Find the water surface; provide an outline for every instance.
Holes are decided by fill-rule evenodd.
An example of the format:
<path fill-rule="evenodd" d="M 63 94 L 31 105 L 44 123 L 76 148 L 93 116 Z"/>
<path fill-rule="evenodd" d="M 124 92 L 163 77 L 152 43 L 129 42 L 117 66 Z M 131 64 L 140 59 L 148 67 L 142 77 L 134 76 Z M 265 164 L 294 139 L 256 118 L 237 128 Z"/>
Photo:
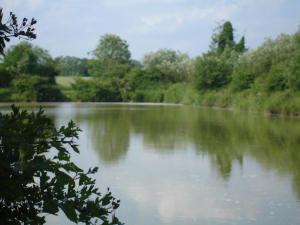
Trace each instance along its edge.
<path fill-rule="evenodd" d="M 300 224 L 300 119 L 269 117 L 258 114 L 251 114 L 187 106 L 169 105 L 67 103 L 43 104 L 47 113 L 55 122 L 57 126 L 65 124 L 72 118 L 82 130 L 80 137 L 81 154 L 72 156 L 81 167 L 100 166 L 100 172 L 96 175 L 97 183 L 103 191 L 109 186 L 114 195 L 121 200 L 121 205 L 117 212 L 117 216 L 128 225 L 177 224 L 191 225 L 195 224 L 212 225 L 243 224 L 264 225 L 293 225 Z M 49 224 L 70 224 L 62 217 L 49 217 Z M 22 105 L 28 109 L 37 109 L 39 105 Z M 8 105 L 0 105 L 1 111 L 6 112 Z"/>

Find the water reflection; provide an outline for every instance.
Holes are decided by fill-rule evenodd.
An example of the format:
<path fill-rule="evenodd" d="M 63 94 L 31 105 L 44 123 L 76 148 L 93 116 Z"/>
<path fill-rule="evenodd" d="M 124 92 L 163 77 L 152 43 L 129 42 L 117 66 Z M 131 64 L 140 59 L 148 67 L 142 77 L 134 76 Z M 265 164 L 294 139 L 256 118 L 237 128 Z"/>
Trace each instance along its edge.
<path fill-rule="evenodd" d="M 120 159 L 125 159 L 131 135 L 140 135 L 143 140 L 143 149 L 147 151 L 154 151 L 160 154 L 170 154 L 176 151 L 186 151 L 189 145 L 193 145 L 194 152 L 199 155 L 208 155 L 212 166 L 224 180 L 230 179 L 233 163 L 237 162 L 242 168 L 244 157 L 254 158 L 265 170 L 274 170 L 283 175 L 291 175 L 293 179 L 293 187 L 300 201 L 300 121 L 296 119 L 278 118 L 265 117 L 260 115 L 250 115 L 243 113 L 238 113 L 190 107 L 168 106 L 130 106 L 118 105 L 114 106 L 102 106 L 102 109 L 92 109 L 86 114 L 75 113 L 75 117 L 78 122 L 88 121 L 88 134 L 101 160 L 108 163 L 118 163 Z"/>
<path fill-rule="evenodd" d="M 85 132 L 87 141 L 100 160 L 100 165 L 110 165 L 101 169 L 101 173 L 97 179 L 115 189 L 123 203 L 120 209 L 123 218 L 127 218 L 127 224 L 293 224 L 300 219 L 300 119 L 267 117 L 260 115 L 232 112 L 223 110 L 215 110 L 184 106 L 77 104 L 59 104 L 46 110 L 53 117 L 57 124 L 73 119 Z M 93 157 L 87 154 L 86 158 Z"/>
<path fill-rule="evenodd" d="M 129 143 L 130 129 L 130 116 L 128 111 L 122 110 L 118 108 L 111 107 L 100 110 L 94 109 L 87 109 L 90 111 L 88 113 L 84 112 L 85 113 L 75 112 L 74 118 L 79 124 L 83 123 L 87 123 L 87 136 L 90 140 L 93 146 L 92 148 L 96 151 L 99 156 L 99 158 L 102 162 L 111 164 L 112 163 L 117 163 L 119 160 L 124 159 L 128 150 Z"/>

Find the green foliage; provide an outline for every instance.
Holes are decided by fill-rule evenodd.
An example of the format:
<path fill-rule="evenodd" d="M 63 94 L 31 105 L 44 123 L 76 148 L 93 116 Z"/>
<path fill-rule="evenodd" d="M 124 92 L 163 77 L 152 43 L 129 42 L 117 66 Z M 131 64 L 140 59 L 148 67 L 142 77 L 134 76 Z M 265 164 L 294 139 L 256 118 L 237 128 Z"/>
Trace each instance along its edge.
<path fill-rule="evenodd" d="M 231 22 L 227 21 L 223 24 L 222 29 L 222 30 L 219 35 L 217 41 L 217 46 L 218 44 L 217 50 L 218 54 L 222 54 L 227 46 L 228 47 L 231 49 L 232 49 L 235 43 L 234 44 L 233 35 L 233 28 Z"/>
<path fill-rule="evenodd" d="M 130 70 L 130 65 L 128 64 L 118 64 L 108 70 L 104 71 L 101 77 L 104 79 L 112 79 L 121 78 L 125 77 L 125 76 Z"/>
<path fill-rule="evenodd" d="M 187 81 L 189 78 L 191 70 L 191 61 L 188 56 L 187 54 L 183 54 L 178 51 L 171 50 L 167 49 L 160 49 L 160 50 L 146 54 L 143 59 L 143 64 L 145 69 L 151 71 L 158 71 L 166 77 L 169 81 L 174 82 L 178 82 Z"/>
<path fill-rule="evenodd" d="M 129 63 L 129 62 L 131 55 L 128 48 L 129 47 L 126 41 L 121 39 L 119 36 L 111 34 L 107 34 L 102 36 L 101 37 L 99 43 L 95 50 L 92 51 L 92 55 L 97 59 L 101 61 L 105 61 L 108 60 L 110 64 L 111 63 L 116 64 L 120 64 Z"/>
<path fill-rule="evenodd" d="M 300 90 L 300 31 L 298 31 L 294 36 L 295 50 L 291 57 L 291 59 L 289 63 L 289 73 L 288 82 L 290 87 L 294 90 Z"/>
<path fill-rule="evenodd" d="M 186 92 L 186 84 L 184 83 L 177 83 L 169 87 L 165 93 L 164 101 L 168 103 L 180 103 L 182 102 Z"/>
<path fill-rule="evenodd" d="M 21 42 L 20 44 L 13 46 L 7 50 L 6 55 L 4 58 L 4 65 L 8 70 L 13 72 L 17 76 L 23 74 L 30 74 L 42 76 L 49 78 L 49 82 L 53 84 L 56 82 L 54 78 L 58 73 L 54 61 L 50 55 L 47 50 L 42 49 L 27 42 Z"/>
<path fill-rule="evenodd" d="M 277 91 L 282 91 L 288 88 L 288 81 L 287 70 L 285 66 L 286 65 L 280 64 L 275 64 L 277 65 L 273 65 L 270 70 L 266 77 L 266 82 L 265 87 L 268 92 Z"/>
<path fill-rule="evenodd" d="M 248 53 L 242 56 L 241 55 L 240 63 L 242 67 L 246 70 L 252 73 L 257 77 L 268 73 L 273 65 L 280 63 L 286 63 L 290 60 L 290 56 L 292 55 L 295 50 L 295 46 L 293 36 L 281 34 L 275 40 L 267 39 L 265 41 L 262 45 L 255 50 Z"/>
<path fill-rule="evenodd" d="M 93 101 L 104 102 L 118 102 L 122 101 L 122 99 L 120 91 L 120 80 L 116 79 L 103 80 L 98 78 L 92 78 L 94 79 L 87 80 L 77 79 L 73 85 L 72 83 L 72 89 L 74 90 L 76 99 L 82 101 L 90 101 L 95 102 Z"/>
<path fill-rule="evenodd" d="M 230 21 L 227 21 L 222 24 L 216 27 L 212 35 L 212 41 L 210 47 L 210 51 L 207 53 L 210 55 L 222 55 L 223 53 L 226 49 L 230 49 L 230 51 L 235 51 L 239 53 L 243 53 L 247 50 L 245 46 L 245 37 L 243 36 L 237 44 L 234 40 L 234 36 L 233 32 L 234 30 L 232 25 Z"/>
<path fill-rule="evenodd" d="M 90 175 L 96 173 L 98 168 L 90 168 L 86 173 L 74 164 L 70 159 L 70 155 L 72 151 L 79 153 L 78 146 L 75 141 L 78 137 L 79 128 L 71 121 L 66 126 L 56 129 L 50 119 L 45 116 L 41 109 L 36 113 L 29 113 L 12 106 L 12 113 L 4 115 L 0 114 L 0 177 L 1 181 L 0 188 L 0 224 L 44 224 L 46 221 L 46 213 L 56 215 L 60 210 L 64 212 L 68 219 L 76 223 L 81 222 L 88 224 L 121 224 L 113 215 L 114 210 L 119 207 L 119 202 L 114 199 L 109 191 L 102 196 Z M 99 219 L 98 223 L 95 219 Z"/>
<path fill-rule="evenodd" d="M 63 57 L 59 57 L 55 58 L 55 63 L 59 72 L 59 75 L 62 76 L 89 76 L 88 71 L 88 59 L 69 56 L 65 56 Z"/>
<path fill-rule="evenodd" d="M 127 86 L 128 84 L 132 90 L 139 89 L 147 89 L 158 86 L 158 84 L 165 83 L 166 81 L 164 74 L 157 70 L 146 70 L 138 68 L 134 68 L 127 74 L 125 78 L 127 82 Z"/>
<path fill-rule="evenodd" d="M 243 53 L 247 50 L 245 46 L 245 37 L 243 36 L 240 41 L 236 44 L 235 49 L 237 52 L 242 53 Z"/>
<path fill-rule="evenodd" d="M 292 80 L 290 73 L 287 67 L 291 60 L 291 56 L 295 54 L 297 47 L 296 47 L 294 35 L 285 35 L 281 34 L 274 40 L 268 39 L 257 49 L 240 56 L 234 68 L 233 77 L 231 86 L 234 91 L 240 91 L 251 88 L 251 85 L 254 85 L 254 89 L 262 91 L 281 91 L 296 83 L 287 80 Z M 299 60 L 293 65 L 299 64 Z"/>
<path fill-rule="evenodd" d="M 233 79 L 231 85 L 233 91 L 241 91 L 245 89 L 249 89 L 251 84 L 255 83 L 254 82 L 254 75 L 250 73 L 245 71 L 237 72 L 235 71 L 233 75 Z"/>
<path fill-rule="evenodd" d="M 76 100 L 85 101 L 96 101 L 95 97 L 96 95 L 96 90 L 97 86 L 95 80 L 95 78 L 93 78 L 90 80 L 77 79 L 72 85 L 72 89 L 74 92 L 74 96 Z"/>
<path fill-rule="evenodd" d="M 126 41 L 121 39 L 119 36 L 111 34 L 108 34 L 101 36 L 98 46 L 91 53 L 94 59 L 88 63 L 89 67 L 89 74 L 93 76 L 101 76 L 105 73 L 109 71 L 116 66 L 125 64 L 130 65 L 131 63 L 130 58 L 131 54 L 128 48 L 129 47 Z"/>
<path fill-rule="evenodd" d="M 89 59 L 87 63 L 88 65 L 88 74 L 93 77 L 100 77 L 102 74 L 104 70 L 105 72 L 105 65 L 100 61 L 96 59 L 90 59 L 90 61 Z"/>
<path fill-rule="evenodd" d="M 36 101 L 40 102 L 45 101 L 60 101 L 64 99 L 59 89 L 53 85 L 49 84 L 49 78 L 35 75 L 21 75 L 13 80 L 12 83 L 12 88 L 13 92 L 12 97 L 11 97 L 13 101 L 19 101 L 23 102 Z"/>
<path fill-rule="evenodd" d="M 214 89 L 222 87 L 228 84 L 231 80 L 231 74 L 233 69 L 231 64 L 226 61 L 225 59 L 214 56 L 208 56 L 204 55 L 204 56 L 195 58 L 195 61 L 193 77 L 194 77 L 196 87 L 201 90 L 202 89 Z"/>
<path fill-rule="evenodd" d="M 244 59 L 247 59 L 244 57 L 242 58 L 240 58 L 239 61 L 234 69 L 232 77 L 231 87 L 233 91 L 241 91 L 245 89 L 249 89 L 254 82 L 255 81 L 255 77 L 254 73 L 250 70 L 249 69 L 248 62 Z"/>
<path fill-rule="evenodd" d="M 163 102 L 164 94 L 162 90 L 160 89 L 151 89 L 145 90 L 137 89 L 135 92 L 135 93 L 132 100 L 135 102 L 145 102 L 158 103 Z"/>
<path fill-rule="evenodd" d="M 55 85 L 55 75 L 57 75 L 57 71 L 55 63 L 47 51 L 36 46 L 34 46 L 27 42 L 23 42 L 8 49 L 0 67 L 0 79 L 1 83 L 0 87 L 11 87 L 12 91 L 10 96 L 4 97 L 16 101 L 60 101 L 64 99 L 59 89 Z"/>
<path fill-rule="evenodd" d="M 30 22 L 29 22 L 27 18 L 23 18 L 21 24 L 18 23 L 17 18 L 15 14 L 11 12 L 10 13 L 9 17 L 6 22 L 3 22 L 3 10 L 4 9 L 0 8 L 0 54 L 3 55 L 4 53 L 4 49 L 6 45 L 5 42 L 9 42 L 11 38 L 12 37 L 16 38 L 16 37 L 28 39 L 34 39 L 36 38 L 36 34 L 34 34 L 34 28 L 31 27 L 37 22 L 33 17 Z"/>
<path fill-rule="evenodd" d="M 13 101 L 11 99 L 11 93 L 12 95 L 11 91 L 11 88 L 0 88 L 0 102 L 9 102 Z"/>
<path fill-rule="evenodd" d="M 9 87 L 12 79 L 13 78 L 13 74 L 4 67 L 3 64 L 0 64 L 0 88 L 7 87 Z"/>

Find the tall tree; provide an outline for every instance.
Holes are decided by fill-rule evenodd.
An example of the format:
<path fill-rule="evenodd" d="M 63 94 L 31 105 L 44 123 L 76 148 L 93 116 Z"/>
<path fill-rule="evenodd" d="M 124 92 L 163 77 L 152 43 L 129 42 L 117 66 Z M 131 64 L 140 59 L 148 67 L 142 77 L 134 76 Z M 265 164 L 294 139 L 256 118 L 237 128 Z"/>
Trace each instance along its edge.
<path fill-rule="evenodd" d="M 237 52 L 242 53 L 243 53 L 247 50 L 245 46 L 245 37 L 243 36 L 237 44 L 236 43 L 235 49 Z"/>
<path fill-rule="evenodd" d="M 234 44 L 233 33 L 233 29 L 232 25 L 230 21 L 227 21 L 223 24 L 222 29 L 222 30 L 219 36 L 217 44 L 218 44 L 217 52 L 220 54 L 223 53 L 226 47 L 233 48 Z"/>
<path fill-rule="evenodd" d="M 178 82 L 187 81 L 189 77 L 189 75 L 191 71 L 191 61 L 188 56 L 187 54 L 184 54 L 178 51 L 176 51 L 169 49 L 160 49 L 160 50 L 146 54 L 145 55 L 143 59 L 143 64 L 145 69 L 151 71 L 157 71 L 161 73 L 162 75 L 161 79 L 166 78 L 170 81 L 174 82 Z"/>
<path fill-rule="evenodd" d="M 23 74 L 40 75 L 38 76 L 48 77 L 50 83 L 55 83 L 54 76 L 56 76 L 58 73 L 56 69 L 54 61 L 48 52 L 48 51 L 41 48 L 33 45 L 27 42 L 21 42 L 20 44 L 13 46 L 7 50 L 6 55 L 3 62 L 5 67 L 9 70 L 16 74 L 17 76 Z"/>
<path fill-rule="evenodd" d="M 71 56 L 66 56 L 62 57 L 59 57 L 55 58 L 55 61 L 59 71 L 59 75 L 66 76 L 88 76 L 88 59 L 84 58 L 79 58 Z"/>
<path fill-rule="evenodd" d="M 111 34 L 108 34 L 101 36 L 98 46 L 91 53 L 94 59 L 89 63 L 90 67 L 89 72 L 93 75 L 98 76 L 110 70 L 116 66 L 127 64 L 130 65 L 130 60 L 131 54 L 129 50 L 129 47 L 126 41 L 121 39 L 119 36 Z"/>
<path fill-rule="evenodd" d="M 243 53 L 247 50 L 245 46 L 245 37 L 243 36 L 238 43 L 235 42 L 234 37 L 234 30 L 232 25 L 230 21 L 226 21 L 215 28 L 215 29 L 212 36 L 212 42 L 210 46 L 210 50 L 209 55 L 214 54 L 221 55 L 226 50 L 227 53 L 233 50 L 234 50 L 239 53 Z"/>
<path fill-rule="evenodd" d="M 289 85 L 292 89 L 296 90 L 300 90 L 300 26 L 299 29 L 294 36 L 295 50 L 293 54 L 292 55 L 289 65 Z"/>

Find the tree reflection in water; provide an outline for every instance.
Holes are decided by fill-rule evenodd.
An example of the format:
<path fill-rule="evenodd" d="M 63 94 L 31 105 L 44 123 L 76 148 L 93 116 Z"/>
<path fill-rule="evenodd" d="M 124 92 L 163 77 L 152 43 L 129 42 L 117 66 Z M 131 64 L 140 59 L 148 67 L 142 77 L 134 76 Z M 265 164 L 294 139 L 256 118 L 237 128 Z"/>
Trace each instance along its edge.
<path fill-rule="evenodd" d="M 131 135 L 141 135 L 143 139 L 143 151 L 155 151 L 159 154 L 172 154 L 176 151 L 186 151 L 191 144 L 197 155 L 208 155 L 212 166 L 225 181 L 230 179 L 233 163 L 236 162 L 242 167 L 245 158 L 253 158 L 263 169 L 275 171 L 281 175 L 292 176 L 294 191 L 300 201 L 300 120 L 293 118 L 285 118 L 269 117 L 261 115 L 234 112 L 223 110 L 204 109 L 199 107 L 179 106 L 111 105 L 100 105 L 83 114 L 76 113 L 76 121 L 85 121 L 88 125 L 88 135 L 91 139 L 93 146 L 102 161 L 106 163 L 117 163 L 126 157 L 130 141 Z"/>

